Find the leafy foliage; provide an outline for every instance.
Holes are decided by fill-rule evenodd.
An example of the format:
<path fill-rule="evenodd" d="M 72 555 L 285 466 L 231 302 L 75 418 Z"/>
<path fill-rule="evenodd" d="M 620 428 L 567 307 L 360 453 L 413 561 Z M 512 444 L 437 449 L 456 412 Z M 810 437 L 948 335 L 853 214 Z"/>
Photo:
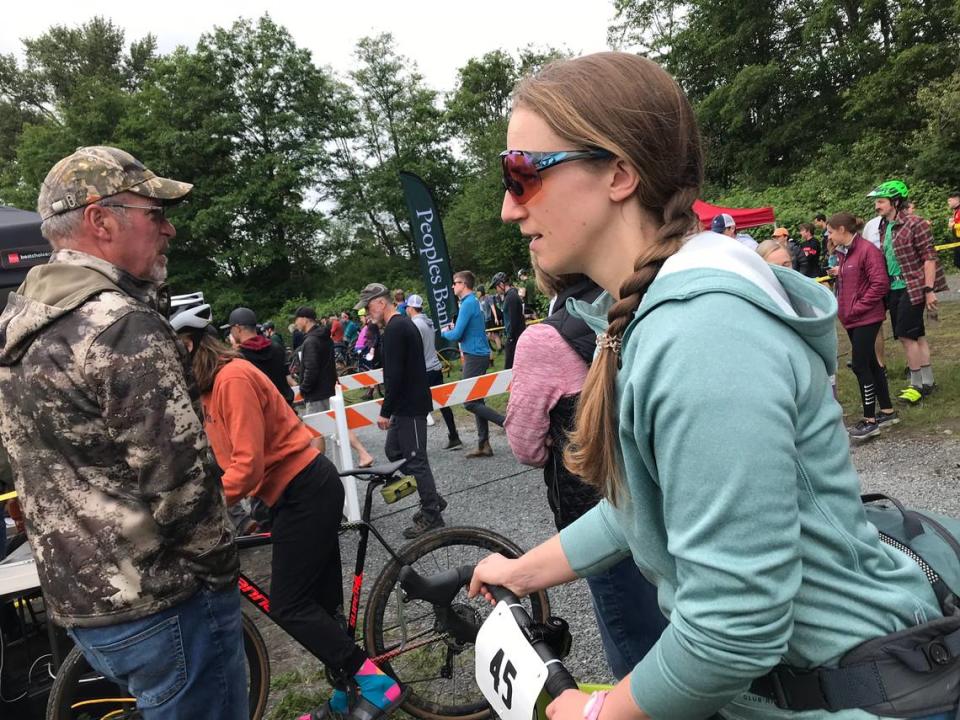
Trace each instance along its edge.
<path fill-rule="evenodd" d="M 151 35 L 128 42 L 122 29 L 100 16 L 74 28 L 54 24 L 44 34 L 23 40 L 23 57 L 0 56 L 0 202 L 32 209 L 41 180 L 56 161 L 83 144 L 115 144 L 132 152 L 160 174 L 189 180 L 196 185 L 190 199 L 171 213 L 178 232 L 171 249 L 171 282 L 175 291 L 205 290 L 219 317 L 242 303 L 285 326 L 297 304 L 308 303 L 327 313 L 350 307 L 363 285 L 374 280 L 409 290 L 422 289 L 398 176 L 400 169 L 415 172 L 433 189 L 440 208 L 454 265 L 487 277 L 500 270 L 513 274 L 531 263 L 517 228 L 499 222 L 503 194 L 497 158 L 504 144 L 512 91 L 519 79 L 566 52 L 552 48 L 494 49 L 463 64 L 452 92 L 442 95 L 430 87 L 387 32 L 358 41 L 352 70 L 342 77 L 318 65 L 270 15 L 211 29 L 195 45 L 160 54 Z M 945 190 L 960 187 L 960 75 L 954 59 L 960 54 L 960 7 L 955 0 L 742 0 L 611 0 L 615 14 L 607 36 L 611 46 L 648 53 L 674 73 L 695 104 L 709 163 L 705 199 L 734 206 L 774 205 L 779 223 L 793 226 L 817 213 L 849 210 L 866 217 L 873 213 L 865 193 L 883 178 L 900 177 L 910 184 L 922 214 L 938 219 Z"/>

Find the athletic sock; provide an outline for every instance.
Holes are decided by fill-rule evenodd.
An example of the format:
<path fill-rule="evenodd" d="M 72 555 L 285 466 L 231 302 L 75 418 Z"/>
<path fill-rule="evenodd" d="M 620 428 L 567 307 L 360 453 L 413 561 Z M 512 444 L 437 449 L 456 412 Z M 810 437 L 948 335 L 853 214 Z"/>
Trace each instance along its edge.
<path fill-rule="evenodd" d="M 331 709 L 336 712 L 345 714 L 349 711 L 348 702 L 348 695 L 343 689 L 334 689 L 328 702 Z"/>
<path fill-rule="evenodd" d="M 934 385 L 934 377 L 932 367 L 933 366 L 927 365 L 921 366 L 920 371 L 921 379 L 923 385 L 930 386 Z"/>
<path fill-rule="evenodd" d="M 359 687 L 362 697 L 382 709 L 386 708 L 401 696 L 401 688 L 394 679 L 387 675 L 369 659 L 366 659 L 360 669 L 353 677 Z"/>
<path fill-rule="evenodd" d="M 922 377 L 922 372 L 920 369 L 916 369 L 910 368 L 910 384 L 914 387 L 921 388 L 923 384 Z"/>

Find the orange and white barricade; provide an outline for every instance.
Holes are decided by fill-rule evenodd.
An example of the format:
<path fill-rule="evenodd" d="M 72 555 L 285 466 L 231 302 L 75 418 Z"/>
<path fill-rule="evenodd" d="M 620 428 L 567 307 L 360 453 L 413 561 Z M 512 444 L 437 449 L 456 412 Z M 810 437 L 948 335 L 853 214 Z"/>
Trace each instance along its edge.
<path fill-rule="evenodd" d="M 347 431 L 376 425 L 383 401 L 378 399 L 345 406 L 341 386 L 337 385 L 335 394 L 331 399 L 331 410 L 303 416 L 305 423 L 334 441 L 337 446 L 337 464 L 341 472 L 353 468 L 353 460 Z M 434 410 L 508 392 L 512 379 L 512 369 L 443 384 L 431 388 Z M 346 493 L 345 514 L 350 521 L 359 520 L 360 510 L 355 478 L 343 478 Z M 381 370 L 356 374 L 368 376 L 351 387 L 368 387 L 383 381 Z"/>

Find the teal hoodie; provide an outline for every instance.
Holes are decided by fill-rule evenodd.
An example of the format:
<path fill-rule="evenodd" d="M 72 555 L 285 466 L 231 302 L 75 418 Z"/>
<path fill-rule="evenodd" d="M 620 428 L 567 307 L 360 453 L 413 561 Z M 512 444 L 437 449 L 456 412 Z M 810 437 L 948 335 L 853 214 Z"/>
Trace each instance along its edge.
<path fill-rule="evenodd" d="M 578 575 L 592 575 L 629 555 L 658 587 L 660 604 L 671 623 L 655 647 L 630 674 L 634 701 L 655 720 L 703 719 L 720 710 L 725 718 L 789 718 L 845 720 L 876 717 L 858 710 L 837 713 L 781 711 L 770 702 L 747 693 L 750 683 L 782 661 L 801 669 L 832 664 L 860 642 L 941 616 L 938 603 L 921 570 L 905 555 L 879 541 L 877 531 L 865 518 L 840 407 L 832 395 L 830 379 L 836 368 L 836 301 L 827 289 L 791 270 L 769 266 L 755 253 L 724 236 L 708 232 L 693 237 L 667 261 L 646 294 L 625 335 L 617 384 L 620 448 L 627 495 L 616 508 L 605 500 L 560 534 L 563 550 Z M 606 329 L 607 294 L 591 305 L 569 303 L 598 333 Z"/>

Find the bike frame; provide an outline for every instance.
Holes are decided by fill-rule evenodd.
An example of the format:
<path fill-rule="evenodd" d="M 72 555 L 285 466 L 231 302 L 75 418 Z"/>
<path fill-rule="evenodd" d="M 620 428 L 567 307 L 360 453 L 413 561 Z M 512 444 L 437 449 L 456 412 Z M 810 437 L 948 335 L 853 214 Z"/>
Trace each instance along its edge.
<path fill-rule="evenodd" d="M 376 478 L 368 482 L 365 499 L 360 522 L 341 522 L 340 533 L 352 530 L 359 531 L 359 541 L 357 550 L 347 627 L 348 634 L 355 639 L 359 607 L 362 590 L 368 540 L 371 532 L 394 560 L 402 564 L 400 557 L 370 521 L 374 490 L 380 483 L 380 475 Z M 239 590 L 244 597 L 259 610 L 279 625 L 282 629 L 302 646 L 309 651 L 296 635 L 278 621 L 270 612 L 269 595 L 247 575 L 241 572 L 238 581 Z M 239 549 L 253 548 L 272 544 L 272 536 L 269 532 L 237 537 L 236 542 Z"/>

